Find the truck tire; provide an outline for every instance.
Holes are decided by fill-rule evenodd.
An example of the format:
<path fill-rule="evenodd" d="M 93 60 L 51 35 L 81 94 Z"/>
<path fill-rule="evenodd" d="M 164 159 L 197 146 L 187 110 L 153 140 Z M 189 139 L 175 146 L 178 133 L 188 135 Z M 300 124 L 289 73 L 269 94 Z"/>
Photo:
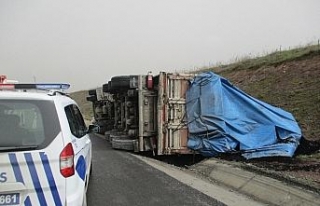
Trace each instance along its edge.
<path fill-rule="evenodd" d="M 88 91 L 89 95 L 96 95 L 96 91 L 97 90 L 93 89 Z"/>
<path fill-rule="evenodd" d="M 110 93 L 111 90 L 111 81 L 108 81 L 108 89 Z"/>
<path fill-rule="evenodd" d="M 130 87 L 130 76 L 118 76 L 111 78 L 111 88 L 112 90 L 121 89 L 129 89 Z"/>
<path fill-rule="evenodd" d="M 134 151 L 135 147 L 134 147 L 136 143 L 139 140 L 129 139 L 113 138 L 111 142 L 112 146 L 113 149 L 126 150 L 130 151 Z"/>
<path fill-rule="evenodd" d="M 87 101 L 89 101 L 93 102 L 97 101 L 97 96 L 88 96 L 86 97 Z"/>
<path fill-rule="evenodd" d="M 137 86 L 138 76 L 116 76 L 111 79 L 111 92 L 116 92 L 130 89 L 138 87 Z"/>
<path fill-rule="evenodd" d="M 103 92 L 107 93 L 110 92 L 109 89 L 109 84 L 107 83 L 108 84 L 103 84 L 102 88 Z"/>

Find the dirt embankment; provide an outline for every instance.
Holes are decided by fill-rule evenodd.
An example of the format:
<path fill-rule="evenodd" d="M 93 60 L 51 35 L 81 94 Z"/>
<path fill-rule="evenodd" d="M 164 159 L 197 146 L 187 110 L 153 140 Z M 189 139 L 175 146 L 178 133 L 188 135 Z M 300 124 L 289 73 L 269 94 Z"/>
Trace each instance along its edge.
<path fill-rule="evenodd" d="M 306 139 L 316 141 L 320 141 L 320 53 L 311 53 L 308 55 L 292 61 L 282 63 L 278 65 L 262 67 L 257 69 L 236 70 L 221 72 L 221 75 L 227 78 L 234 84 L 252 96 L 292 113 L 298 122 Z"/>
<path fill-rule="evenodd" d="M 269 66 L 264 66 L 257 68 L 226 70 L 218 73 L 225 77 L 235 85 L 249 94 L 263 101 L 283 109 L 293 114 L 301 128 L 304 139 L 298 149 L 294 158 L 274 158 L 260 159 L 248 161 L 244 161 L 245 164 L 255 165 L 259 168 L 273 172 L 281 177 L 285 177 L 292 181 L 301 182 L 315 188 L 320 192 L 320 100 L 320 52 L 311 52 L 305 55 L 290 61 L 287 61 Z"/>

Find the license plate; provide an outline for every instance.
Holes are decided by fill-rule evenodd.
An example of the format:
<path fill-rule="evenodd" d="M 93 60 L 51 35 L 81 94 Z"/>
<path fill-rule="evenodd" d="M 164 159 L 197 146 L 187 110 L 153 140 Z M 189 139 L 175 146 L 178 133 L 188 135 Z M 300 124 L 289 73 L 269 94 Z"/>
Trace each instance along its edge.
<path fill-rule="evenodd" d="M 16 205 L 20 204 L 20 194 L 18 193 L 11 193 L 9 194 L 0 194 L 0 205 Z"/>

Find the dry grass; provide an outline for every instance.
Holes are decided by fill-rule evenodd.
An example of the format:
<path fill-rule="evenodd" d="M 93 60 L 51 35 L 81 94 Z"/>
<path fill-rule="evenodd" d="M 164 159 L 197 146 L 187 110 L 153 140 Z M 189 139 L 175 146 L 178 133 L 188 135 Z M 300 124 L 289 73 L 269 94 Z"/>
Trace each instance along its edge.
<path fill-rule="evenodd" d="M 87 101 L 86 98 L 88 95 L 88 91 L 84 90 L 83 91 L 79 91 L 71 93 L 70 96 L 77 102 L 79 106 L 81 111 L 83 114 L 85 120 L 91 120 L 93 116 L 92 103 Z"/>
<path fill-rule="evenodd" d="M 250 59 L 246 58 L 231 64 L 194 71 L 198 73 L 205 71 L 213 71 L 228 79 L 234 84 L 249 94 L 261 100 L 284 109 L 293 114 L 301 126 L 304 136 L 310 140 L 320 140 L 320 50 L 319 45 L 313 45 L 285 51 L 277 51 L 263 57 L 258 57 Z M 90 120 L 93 114 L 91 102 L 87 102 L 86 97 L 89 91 L 81 91 L 70 94 L 78 102 L 86 119 Z"/>

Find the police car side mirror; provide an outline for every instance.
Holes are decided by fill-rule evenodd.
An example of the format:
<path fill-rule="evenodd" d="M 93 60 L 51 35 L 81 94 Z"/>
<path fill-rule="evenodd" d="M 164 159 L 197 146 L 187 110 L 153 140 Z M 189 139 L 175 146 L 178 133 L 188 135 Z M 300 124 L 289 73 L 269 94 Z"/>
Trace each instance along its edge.
<path fill-rule="evenodd" d="M 88 133 L 98 133 L 100 131 L 100 127 L 97 125 L 90 124 L 88 129 Z"/>

